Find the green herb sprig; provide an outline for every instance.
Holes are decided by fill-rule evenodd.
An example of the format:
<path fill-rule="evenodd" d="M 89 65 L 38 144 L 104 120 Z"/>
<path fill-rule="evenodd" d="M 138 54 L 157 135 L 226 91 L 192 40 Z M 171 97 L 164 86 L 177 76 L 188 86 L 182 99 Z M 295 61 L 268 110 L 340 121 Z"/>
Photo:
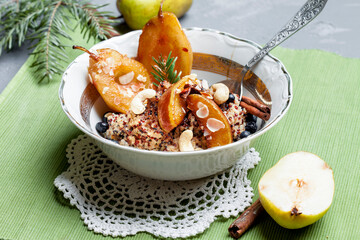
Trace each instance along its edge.
<path fill-rule="evenodd" d="M 181 74 L 181 70 L 178 74 L 176 69 L 175 71 L 175 64 L 177 60 L 177 57 L 171 57 L 171 50 L 165 62 L 165 60 L 162 55 L 160 55 L 158 60 L 153 57 L 154 62 L 155 60 L 156 65 L 151 68 L 156 72 L 151 72 L 155 79 L 160 83 L 166 80 L 170 82 L 171 84 L 175 83 L 180 80 Z M 154 85 L 158 86 L 155 82 Z"/>
<path fill-rule="evenodd" d="M 72 40 L 68 32 L 72 31 L 79 26 L 83 37 L 89 41 L 91 39 L 106 39 L 116 33 L 111 24 L 117 22 L 110 12 L 100 12 L 99 9 L 106 5 L 97 6 L 89 3 L 89 1 L 75 0 L 63 0 L 59 1 L 53 0 L 39 0 L 35 1 L 21 0 L 0 0 L 0 56 L 3 50 L 10 50 L 16 45 L 20 47 L 26 40 L 30 40 L 31 45 L 30 48 L 35 50 L 31 53 L 34 57 L 34 61 L 31 66 L 38 77 L 39 82 L 50 81 L 54 75 L 61 75 L 63 70 L 59 63 L 68 63 L 68 57 L 64 49 L 72 46 L 64 45 L 64 39 Z M 75 27 L 69 23 L 72 18 L 78 23 Z"/>

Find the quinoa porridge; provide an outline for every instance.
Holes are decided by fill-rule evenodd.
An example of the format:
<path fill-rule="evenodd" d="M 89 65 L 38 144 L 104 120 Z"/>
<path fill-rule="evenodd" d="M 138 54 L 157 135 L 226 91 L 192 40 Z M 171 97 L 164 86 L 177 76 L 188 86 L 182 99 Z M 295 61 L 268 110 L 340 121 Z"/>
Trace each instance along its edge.
<path fill-rule="evenodd" d="M 117 142 L 121 145 L 135 147 L 140 149 L 162 151 L 176 152 L 181 151 L 179 144 L 179 140 L 182 133 L 186 130 L 192 130 L 193 136 L 190 141 L 194 151 L 198 150 L 207 149 L 207 138 L 211 138 L 204 126 L 200 124 L 192 111 L 185 110 L 186 114 L 181 123 L 169 132 L 164 131 L 159 123 L 158 116 L 158 108 L 159 100 L 164 93 L 172 85 L 165 82 L 158 86 L 155 97 L 146 100 L 146 106 L 144 111 L 140 114 L 135 114 L 132 110 L 125 113 L 108 112 L 104 114 L 103 122 L 99 123 L 106 126 L 106 131 L 102 130 L 97 126 L 98 131 L 107 139 Z M 236 141 L 247 136 L 257 128 L 255 122 L 257 118 L 249 114 L 240 105 L 239 95 L 235 94 L 229 93 L 226 101 L 218 106 L 227 119 L 231 128 L 232 141 Z M 213 93 L 207 89 L 207 82 L 196 80 L 187 94 L 194 93 L 198 93 L 202 90 L 208 93 L 207 97 L 213 100 Z M 246 129 L 247 121 L 253 124 L 252 129 Z"/>

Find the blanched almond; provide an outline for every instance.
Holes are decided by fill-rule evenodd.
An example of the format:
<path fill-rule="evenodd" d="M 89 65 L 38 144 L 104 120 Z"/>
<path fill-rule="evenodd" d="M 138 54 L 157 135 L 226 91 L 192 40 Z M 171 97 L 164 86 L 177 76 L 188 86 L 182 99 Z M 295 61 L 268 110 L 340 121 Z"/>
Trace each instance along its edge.
<path fill-rule="evenodd" d="M 109 89 L 109 87 L 104 87 L 102 93 L 105 94 L 106 94 L 106 93 Z"/>
<path fill-rule="evenodd" d="M 131 87 L 132 91 L 137 92 L 138 92 L 138 91 L 140 87 L 139 85 L 131 85 Z"/>
<path fill-rule="evenodd" d="M 121 100 L 117 97 L 114 98 L 114 103 L 115 105 L 119 105 L 121 102 Z"/>
<path fill-rule="evenodd" d="M 215 132 L 223 128 L 225 128 L 225 124 L 221 121 L 217 119 L 213 118 L 209 118 L 207 121 L 207 125 L 206 123 L 208 129 L 210 130 L 208 131 Z"/>
<path fill-rule="evenodd" d="M 134 76 L 135 75 L 133 71 L 130 72 L 119 77 L 119 82 L 122 84 L 127 84 L 133 80 Z"/>
<path fill-rule="evenodd" d="M 200 102 L 198 102 L 197 105 L 198 108 L 203 108 L 205 106 L 206 108 L 206 105 L 204 103 Z"/>
<path fill-rule="evenodd" d="M 137 76 L 137 80 L 141 82 L 146 82 L 147 78 L 143 76 L 140 74 Z"/>
<path fill-rule="evenodd" d="M 200 102 L 198 102 L 197 107 L 198 105 L 198 110 L 196 112 L 197 117 L 201 118 L 205 118 L 209 116 L 209 111 L 208 107 L 204 104 Z"/>
<path fill-rule="evenodd" d="M 110 74 L 111 77 L 111 73 L 109 73 L 113 70 L 114 66 L 114 59 L 111 57 L 110 57 L 106 59 L 106 61 L 101 62 L 102 68 L 105 74 Z"/>
<path fill-rule="evenodd" d="M 191 74 L 187 75 L 189 76 L 186 76 L 192 80 L 196 80 L 197 76 L 197 74 L 193 74 L 195 73 Z"/>
<path fill-rule="evenodd" d="M 204 137 L 206 137 L 210 135 L 209 131 L 205 128 L 204 133 Z"/>
<path fill-rule="evenodd" d="M 204 89 L 209 89 L 209 86 L 207 80 L 203 79 L 201 83 L 201 84 Z"/>
<path fill-rule="evenodd" d="M 109 57 L 106 59 L 106 63 L 111 67 L 113 67 L 113 66 L 115 62 L 113 57 Z"/>

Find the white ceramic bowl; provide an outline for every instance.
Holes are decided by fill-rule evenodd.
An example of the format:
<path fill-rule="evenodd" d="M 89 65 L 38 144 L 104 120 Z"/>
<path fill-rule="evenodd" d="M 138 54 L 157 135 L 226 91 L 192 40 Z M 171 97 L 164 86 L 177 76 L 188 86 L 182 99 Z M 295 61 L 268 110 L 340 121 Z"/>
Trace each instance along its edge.
<path fill-rule="evenodd" d="M 292 82 L 290 76 L 281 62 L 271 55 L 266 56 L 253 70 L 266 86 L 265 90 L 257 87 L 249 86 L 254 89 L 252 93 L 259 94 L 261 101 L 271 105 L 272 110 L 270 120 L 262 124 L 258 122 L 260 130 L 246 138 L 228 145 L 195 152 L 166 152 L 142 150 L 133 147 L 121 146 L 100 136 L 95 129 L 95 124 L 101 120 L 102 114 L 109 110 L 89 82 L 87 69 L 89 60 L 89 55 L 84 53 L 74 60 L 68 67 L 63 75 L 59 91 L 59 95 L 62 108 L 69 118 L 78 128 L 91 137 L 98 146 L 112 159 L 122 167 L 140 175 L 156 179 L 169 180 L 189 180 L 212 175 L 232 166 L 236 161 L 248 151 L 251 142 L 270 129 L 282 118 L 289 108 L 292 98 Z M 238 38 L 229 34 L 209 29 L 190 28 L 185 30 L 194 52 L 221 57 L 216 59 L 226 66 L 231 61 L 244 65 L 261 47 L 251 41 Z M 134 31 L 127 34 L 98 43 L 91 49 L 111 48 L 131 57 L 136 57 L 139 36 L 142 31 Z M 208 70 L 203 71 L 194 69 L 194 73 L 198 73 L 198 78 L 206 79 L 211 84 L 226 79 L 226 77 L 213 62 L 203 62 Z M 244 95 L 251 95 L 246 90 Z M 262 100 L 265 93 L 268 97 Z"/>

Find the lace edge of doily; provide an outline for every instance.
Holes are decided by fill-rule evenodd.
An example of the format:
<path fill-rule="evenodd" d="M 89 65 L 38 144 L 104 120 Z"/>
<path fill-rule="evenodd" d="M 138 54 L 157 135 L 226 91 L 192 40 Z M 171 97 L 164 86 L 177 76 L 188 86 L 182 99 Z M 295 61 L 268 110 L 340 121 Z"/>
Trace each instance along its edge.
<path fill-rule="evenodd" d="M 108 230 L 103 229 L 101 230 L 97 227 L 92 224 L 91 221 L 87 220 L 87 216 L 82 211 L 82 206 L 81 204 L 84 200 L 83 196 L 77 191 L 71 193 L 65 189 L 73 189 L 74 185 L 66 176 L 66 173 L 58 176 L 54 181 L 54 185 L 64 194 L 63 196 L 70 201 L 70 204 L 78 209 L 80 213 L 80 217 L 89 230 L 93 231 L 98 234 L 101 234 L 105 236 L 120 237 L 124 237 L 134 235 L 141 232 L 148 233 L 157 237 L 174 238 L 184 238 L 197 235 L 202 233 L 209 228 L 211 224 L 218 218 L 212 215 L 206 217 L 206 221 L 203 221 L 202 228 L 196 227 L 192 228 L 193 231 L 190 233 L 186 233 L 178 232 L 179 234 L 175 236 L 162 231 L 152 231 L 146 227 L 140 226 L 143 228 L 138 228 L 135 226 L 126 232 L 115 232 Z M 78 201 L 74 200 L 77 199 Z"/>
<path fill-rule="evenodd" d="M 203 219 L 201 226 L 194 226 L 191 233 L 187 231 L 187 233 L 179 231 L 177 235 L 170 234 L 163 231 L 153 231 L 149 228 L 145 227 L 142 225 L 138 228 L 135 226 L 127 232 L 116 232 L 99 228 L 93 225 L 91 221 L 87 219 L 87 215 L 83 213 L 83 209 L 82 204 L 85 200 L 83 196 L 78 191 L 67 191 L 67 189 L 77 189 L 73 182 L 68 179 L 65 172 L 57 177 L 54 181 L 54 185 L 63 193 L 64 198 L 68 199 L 71 205 L 76 207 L 80 213 L 80 217 L 89 230 L 93 231 L 98 234 L 101 234 L 105 236 L 120 237 L 124 237 L 132 235 L 136 235 L 137 233 L 144 232 L 151 234 L 158 237 L 184 238 L 188 237 L 195 236 L 202 233 L 209 228 L 211 224 L 220 218 L 223 217 L 223 218 L 236 217 L 239 213 L 244 211 L 247 207 L 251 205 L 251 200 L 254 195 L 251 191 L 249 194 L 250 201 L 245 201 L 243 207 L 239 207 L 237 213 L 231 214 L 227 216 L 223 214 L 214 215 L 210 214 Z M 250 187 L 252 191 L 253 189 Z"/>
<path fill-rule="evenodd" d="M 252 199 L 254 195 L 253 192 L 253 188 L 250 186 L 251 182 L 248 178 L 244 179 L 249 182 L 249 193 L 250 201 L 246 201 L 243 207 L 239 207 L 238 210 L 233 213 L 225 214 L 227 213 L 220 213 L 216 215 L 212 215 L 205 218 L 206 219 L 201 226 L 203 228 L 195 227 L 191 230 L 197 229 L 189 233 L 180 233 L 176 236 L 161 231 L 157 232 L 151 231 L 148 229 L 143 229 L 137 230 L 136 228 L 132 228 L 132 230 L 123 234 L 120 232 L 115 233 L 111 231 L 101 231 L 89 221 L 88 221 L 86 216 L 82 210 L 82 205 L 85 201 L 84 197 L 82 196 L 77 188 L 75 183 L 70 180 L 69 173 L 69 167 L 68 169 L 54 179 L 54 184 L 63 194 L 64 198 L 68 199 L 71 205 L 76 207 L 80 211 L 81 215 L 80 216 L 89 229 L 96 233 L 101 234 L 105 236 L 120 237 L 124 237 L 132 235 L 136 235 L 137 233 L 144 232 L 151 234 L 158 237 L 162 237 L 183 238 L 197 235 L 202 233 L 209 228 L 212 223 L 221 217 L 225 218 L 236 217 L 239 213 L 244 211 L 247 207 L 251 205 Z M 258 152 L 254 148 L 250 148 L 248 152 L 244 156 L 244 157 L 249 153 L 253 154 L 254 159 L 246 164 L 243 165 L 243 170 L 247 172 L 249 170 L 255 167 L 261 160 Z M 78 141 L 80 137 L 81 138 L 87 138 L 86 135 L 80 135 L 79 137 L 72 140 L 68 145 L 66 151 L 66 156 L 68 159 L 69 164 L 71 159 L 69 152 L 73 143 Z M 76 191 L 67 191 L 67 189 L 76 189 Z M 223 172 L 230 170 L 228 169 Z"/>

